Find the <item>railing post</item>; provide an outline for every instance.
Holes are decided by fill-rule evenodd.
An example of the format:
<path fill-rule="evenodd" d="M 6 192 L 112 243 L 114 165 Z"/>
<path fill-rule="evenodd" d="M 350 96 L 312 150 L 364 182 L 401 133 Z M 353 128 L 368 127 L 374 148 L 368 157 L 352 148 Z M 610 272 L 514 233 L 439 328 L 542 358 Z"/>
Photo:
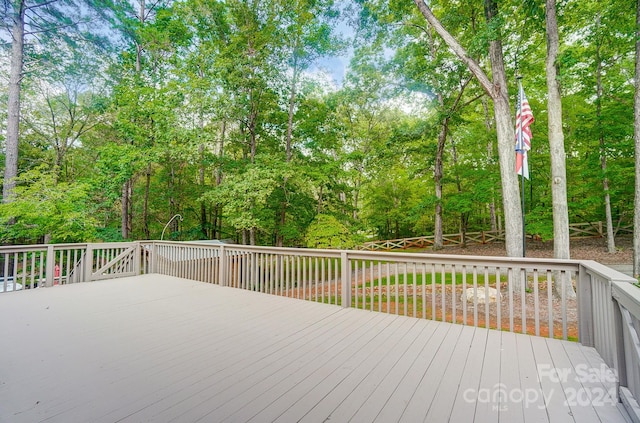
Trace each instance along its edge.
<path fill-rule="evenodd" d="M 341 298 L 341 306 L 344 308 L 351 308 L 351 277 L 350 265 L 347 251 L 341 251 L 341 289 L 342 293 Z"/>
<path fill-rule="evenodd" d="M 226 286 L 227 277 L 225 245 L 221 245 L 219 248 L 219 276 L 218 274 L 219 281 L 218 281 L 220 286 Z"/>
<path fill-rule="evenodd" d="M 50 287 L 54 285 L 55 270 L 55 253 L 54 246 L 54 244 L 47 245 L 47 256 L 46 263 L 45 278 L 46 282 L 45 286 Z"/>
<path fill-rule="evenodd" d="M 254 251 L 250 254 L 251 266 L 250 264 L 251 274 L 251 290 L 257 290 L 258 280 L 257 274 L 258 272 L 257 259 L 257 255 Z"/>
<path fill-rule="evenodd" d="M 87 244 L 85 259 L 84 278 L 83 282 L 90 282 L 92 278 L 93 268 L 93 251 L 94 249 L 93 244 Z"/>
<path fill-rule="evenodd" d="M 134 266 L 134 271 L 136 275 L 141 275 L 141 257 L 142 259 L 141 251 L 141 247 L 140 242 L 136 242 L 135 245 L 135 250 L 134 255 L 135 253 Z"/>
<path fill-rule="evenodd" d="M 613 348 L 613 363 L 606 363 L 615 369 L 614 370 L 618 379 L 618 386 L 628 386 L 627 373 L 627 365 L 625 355 L 626 346 L 625 348 L 624 324 L 620 307 L 617 300 L 611 297 L 613 304 L 613 328 L 615 341 L 611 347 Z"/>
<path fill-rule="evenodd" d="M 158 273 L 158 268 L 157 270 L 158 265 L 157 260 L 157 246 L 155 241 L 150 244 L 150 249 L 148 250 L 149 258 L 149 273 Z"/>
<path fill-rule="evenodd" d="M 593 321 L 594 318 L 593 313 L 592 288 L 592 279 L 586 268 L 581 264 L 579 267 L 579 272 L 577 280 L 577 288 L 576 292 L 577 296 L 578 339 L 584 346 L 595 347 Z"/>

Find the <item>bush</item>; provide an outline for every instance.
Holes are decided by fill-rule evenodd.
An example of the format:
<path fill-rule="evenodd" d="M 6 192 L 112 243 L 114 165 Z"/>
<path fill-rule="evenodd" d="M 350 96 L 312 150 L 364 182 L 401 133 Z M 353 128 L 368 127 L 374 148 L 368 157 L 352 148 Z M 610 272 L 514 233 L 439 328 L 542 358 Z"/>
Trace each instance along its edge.
<path fill-rule="evenodd" d="M 318 214 L 307 230 L 306 237 L 306 243 L 308 248 L 329 248 L 346 249 L 353 248 L 355 245 L 348 228 L 340 222 L 333 216 L 330 215 Z"/>

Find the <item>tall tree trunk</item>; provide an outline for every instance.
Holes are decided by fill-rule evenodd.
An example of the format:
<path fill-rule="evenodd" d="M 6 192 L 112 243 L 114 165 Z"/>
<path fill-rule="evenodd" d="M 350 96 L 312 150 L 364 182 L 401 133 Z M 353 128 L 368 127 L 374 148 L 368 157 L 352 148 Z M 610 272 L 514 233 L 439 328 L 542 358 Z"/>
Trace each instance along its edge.
<path fill-rule="evenodd" d="M 221 166 L 221 162 L 224 155 L 224 151 L 226 130 L 226 121 L 223 121 L 221 128 L 220 141 L 219 141 L 217 154 L 219 159 L 220 159 L 216 167 L 214 178 L 216 187 L 220 185 L 222 181 L 223 174 Z M 222 204 L 216 203 L 213 208 L 212 225 L 213 232 L 211 236 L 215 239 L 221 239 L 222 227 Z"/>
<path fill-rule="evenodd" d="M 127 239 L 131 234 L 133 224 L 133 207 L 132 200 L 133 186 L 132 177 L 123 186 L 121 200 L 122 207 L 121 228 L 121 234 L 123 239 Z M 136 74 L 141 73 L 141 57 L 143 50 L 142 45 L 136 41 Z M 144 25 L 146 17 L 145 13 L 146 9 L 145 0 L 139 0 L 139 12 L 138 19 L 141 25 Z"/>
<path fill-rule="evenodd" d="M 200 193 L 204 193 L 205 187 L 205 174 L 204 151 L 204 144 L 200 144 L 199 149 L 200 160 L 199 173 L 199 184 L 201 188 Z M 200 228 L 202 236 L 206 239 L 208 238 L 207 227 L 207 211 L 205 202 L 201 200 L 200 205 Z M 202 130 L 204 125 L 201 125 L 201 130 Z"/>
<path fill-rule="evenodd" d="M 129 189 L 129 185 L 130 181 L 126 181 L 123 185 L 122 189 L 121 202 L 121 235 L 123 239 L 128 239 L 129 235 L 128 227 L 129 217 L 129 194 L 128 196 Z"/>
<path fill-rule="evenodd" d="M 172 162 L 170 165 L 170 175 L 168 183 L 169 205 L 169 213 L 170 219 L 178 213 L 174 194 L 176 190 L 176 181 L 174 164 Z M 170 226 L 171 232 L 176 232 L 177 228 L 177 222 L 172 221 Z"/>
<path fill-rule="evenodd" d="M 294 52 L 293 73 L 291 82 L 287 124 L 286 143 L 286 163 L 290 163 L 292 159 L 292 144 L 293 122 L 297 92 L 297 81 L 298 77 L 297 58 Z M 287 196 L 287 186 L 288 178 L 286 175 L 283 179 L 283 184 L 282 188 L 284 197 L 281 203 L 280 212 L 279 226 L 276 237 L 276 246 L 281 248 L 284 244 L 284 237 L 282 231 L 286 223 L 286 217 L 288 205 Z"/>
<path fill-rule="evenodd" d="M 495 198 L 495 194 L 492 187 L 492 193 L 490 205 L 489 204 L 490 213 L 491 231 L 495 232 L 498 230 L 496 209 Z M 482 101 L 485 119 L 485 126 L 488 134 L 492 132 L 493 126 L 493 122 L 490 117 L 487 98 L 483 96 Z M 491 139 L 487 144 L 487 164 L 493 164 L 493 142 Z"/>
<path fill-rule="evenodd" d="M 457 191 L 460 195 L 462 192 L 462 184 L 458 170 L 457 151 L 455 143 L 453 137 L 451 137 L 452 158 L 455 171 L 455 176 Z M 466 247 L 466 236 L 468 221 L 468 212 L 460 212 L 460 223 L 461 245 L 462 247 Z"/>
<path fill-rule="evenodd" d="M 640 277 L 640 1 L 637 1 L 636 8 L 636 21 L 635 46 L 636 50 L 635 65 L 635 83 L 634 106 L 634 122 L 635 166 L 635 190 L 634 209 L 633 258 L 633 273 L 636 278 Z"/>
<path fill-rule="evenodd" d="M 558 259 L 570 259 L 569 228 L 566 183 L 566 159 L 564 145 L 564 138 L 562 126 L 562 107 L 558 74 L 557 58 L 559 41 L 555 0 L 546 0 L 546 18 L 547 48 L 546 69 L 548 96 L 548 133 L 551 155 L 552 195 L 554 231 L 554 257 Z M 570 281 L 564 284 L 568 298 L 576 296 Z M 555 284 L 556 288 L 563 284 Z"/>
<path fill-rule="evenodd" d="M 436 154 L 434 168 L 434 176 L 436 203 L 435 208 L 434 235 L 434 240 L 433 249 L 438 250 L 443 248 L 443 225 L 442 188 L 443 166 L 443 157 L 448 128 L 448 118 L 445 118 L 442 124 L 440 133 L 438 134 Z M 441 94 L 439 96 L 441 104 L 444 105 Z"/>
<path fill-rule="evenodd" d="M 511 110 L 509 102 L 507 83 L 501 40 L 499 38 L 489 41 L 489 51 L 493 80 L 492 90 L 490 94 L 494 101 L 494 109 L 498 141 L 503 195 L 503 204 L 505 219 L 505 239 L 507 254 L 511 256 L 523 256 L 524 252 L 523 243 L 522 210 L 520 200 L 519 187 L 515 170 L 515 131 L 511 116 Z M 485 12 L 487 23 L 491 25 L 498 14 L 497 0 L 485 0 Z"/>
<path fill-rule="evenodd" d="M 127 215 L 127 230 L 130 236 L 132 235 L 133 231 L 134 208 L 133 199 L 133 193 L 135 182 L 133 176 L 128 183 L 128 189 L 127 193 L 128 197 L 128 203 L 127 201 L 129 207 Z"/>
<path fill-rule="evenodd" d="M 486 74 L 480 67 L 467 53 L 453 36 L 443 27 L 423 0 L 414 0 L 417 6 L 425 18 L 441 37 L 453 52 L 464 62 L 493 101 L 499 152 L 505 223 L 505 237 L 507 254 L 512 257 L 519 257 L 523 256 L 522 239 L 523 232 L 522 223 L 522 211 L 520 202 L 519 188 L 515 170 L 515 157 L 514 148 L 515 132 L 511 115 L 501 42 L 497 40 L 490 41 L 490 55 L 493 81 L 490 81 Z M 497 8 L 494 1 L 487 0 L 485 4 L 487 19 L 493 20 Z"/>
<path fill-rule="evenodd" d="M 141 73 L 141 58 L 143 49 L 142 44 L 136 41 L 136 73 Z M 139 13 L 138 20 L 143 27 L 146 19 L 146 7 L 145 0 L 139 0 Z"/>
<path fill-rule="evenodd" d="M 21 84 L 24 62 L 24 48 L 25 14 L 26 7 L 25 0 L 19 0 L 15 2 L 16 9 L 12 17 L 12 26 L 11 30 L 12 44 L 8 93 L 8 105 L 7 132 L 5 146 L 5 166 L 3 186 L 3 203 L 11 202 L 13 198 L 15 185 L 15 179 L 18 173 L 18 156 L 19 136 L 20 114 L 20 100 Z"/>
<path fill-rule="evenodd" d="M 602 120 L 602 100 L 603 96 L 602 75 L 601 40 L 598 35 L 596 42 L 596 113 L 600 153 L 600 158 L 603 180 L 604 201 L 607 232 L 607 249 L 609 253 L 616 253 L 615 242 L 611 206 L 609 187 L 609 182 L 607 174 L 607 165 L 606 150 Z M 596 27 L 600 32 L 600 12 L 598 11 L 596 15 Z"/>
<path fill-rule="evenodd" d="M 145 235 L 145 239 L 150 239 L 150 233 L 148 211 L 149 200 L 151 177 L 151 163 L 148 163 L 145 176 L 145 190 L 143 212 L 143 230 Z"/>

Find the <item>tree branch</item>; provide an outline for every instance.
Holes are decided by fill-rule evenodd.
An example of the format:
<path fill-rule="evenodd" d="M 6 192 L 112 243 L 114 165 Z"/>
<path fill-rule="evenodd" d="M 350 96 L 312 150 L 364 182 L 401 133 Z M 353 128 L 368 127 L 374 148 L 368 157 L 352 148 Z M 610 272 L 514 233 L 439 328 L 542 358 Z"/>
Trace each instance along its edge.
<path fill-rule="evenodd" d="M 33 31 L 29 31 L 24 33 L 25 36 L 29 35 L 33 35 L 47 32 L 54 31 L 65 28 L 76 26 L 80 21 L 76 21 L 78 22 L 73 22 L 68 24 L 51 27 L 42 29 L 42 30 Z"/>
<path fill-rule="evenodd" d="M 493 85 L 486 74 L 475 60 L 469 56 L 464 48 L 460 44 L 443 26 L 423 0 L 413 0 L 422 14 L 434 30 L 438 33 L 453 52 L 466 64 L 469 69 L 478 80 L 481 86 L 491 98 L 495 98 L 496 94 L 493 89 Z"/>
<path fill-rule="evenodd" d="M 29 10 L 33 10 L 39 8 L 47 6 L 54 3 L 58 1 L 59 0 L 50 0 L 43 3 L 36 4 L 29 6 L 25 6 L 25 11 Z"/>

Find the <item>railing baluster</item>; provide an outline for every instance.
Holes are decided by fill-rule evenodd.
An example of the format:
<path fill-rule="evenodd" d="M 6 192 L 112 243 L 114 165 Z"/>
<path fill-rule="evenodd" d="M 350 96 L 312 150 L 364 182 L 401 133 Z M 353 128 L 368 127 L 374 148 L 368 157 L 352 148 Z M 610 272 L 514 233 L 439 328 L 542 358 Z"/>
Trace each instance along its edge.
<path fill-rule="evenodd" d="M 379 261 L 378 260 L 377 265 L 378 273 L 377 285 L 378 305 L 378 312 L 382 312 L 382 302 L 383 304 L 382 297 L 382 271 L 383 263 Z M 371 287 L 372 285 L 372 291 L 374 286 L 373 282 L 372 281 Z M 372 305 L 373 307 L 373 302 Z"/>
<path fill-rule="evenodd" d="M 22 256 L 22 285 L 25 290 L 27 286 L 26 282 L 27 267 L 27 253 L 23 251 Z"/>
<path fill-rule="evenodd" d="M 33 252 L 31 253 L 30 274 L 30 289 L 33 289 L 35 286 L 35 275 L 34 273 L 36 260 L 36 256 L 37 252 Z"/>
<path fill-rule="evenodd" d="M 473 307 L 474 313 L 474 327 L 478 327 L 478 287 L 477 272 L 477 268 L 474 264 L 473 269 L 473 281 L 474 303 Z"/>
<path fill-rule="evenodd" d="M 568 340 L 567 331 L 567 325 L 566 292 L 567 286 L 566 288 L 567 279 L 569 279 L 569 275 L 568 275 L 563 271 L 560 272 L 561 284 L 561 299 L 562 321 L 562 335 L 564 340 Z M 571 283 L 570 279 L 568 283 Z"/>
<path fill-rule="evenodd" d="M 408 282 L 407 263 L 403 263 L 403 315 L 407 316 L 408 314 Z"/>
<path fill-rule="evenodd" d="M 302 259 L 302 282 L 303 286 L 302 299 L 307 300 L 307 258 L 303 256 L 301 259 Z"/>
<path fill-rule="evenodd" d="M 334 259 L 329 259 L 327 264 L 328 266 L 328 303 L 331 304 L 335 304 L 332 300 L 332 288 L 333 283 L 332 272 L 333 263 Z M 335 296 L 337 302 L 337 290 Z"/>
<path fill-rule="evenodd" d="M 440 273 L 441 281 L 441 321 L 446 322 L 446 268 L 444 264 L 441 264 L 441 269 Z"/>
<path fill-rule="evenodd" d="M 355 300 L 355 307 L 357 310 L 359 303 L 359 294 L 358 290 L 359 282 L 359 268 L 358 264 L 359 264 L 357 260 L 355 260 L 354 262 L 353 260 L 354 266 L 354 280 Z"/>
<path fill-rule="evenodd" d="M 527 278 L 526 269 L 521 269 L 520 271 L 521 279 L 520 277 L 521 310 L 521 319 L 522 333 L 525 334 L 527 333 L 526 312 L 526 292 Z"/>
<path fill-rule="evenodd" d="M 502 330 L 502 316 L 501 312 L 502 310 L 501 303 L 502 303 L 501 299 L 502 295 L 501 284 L 501 269 L 499 266 L 496 270 L 496 278 L 497 300 L 497 330 L 500 331 Z"/>
<path fill-rule="evenodd" d="M 489 309 L 490 307 L 489 278 L 488 267 L 484 265 L 484 272 L 485 306 L 485 326 L 488 330 L 490 327 L 490 313 Z"/>
<path fill-rule="evenodd" d="M 395 314 L 398 315 L 399 313 L 399 292 L 400 288 L 399 271 L 399 263 L 396 262 L 394 267 L 395 273 Z"/>
<path fill-rule="evenodd" d="M 367 306 L 366 287 L 366 261 L 362 259 L 362 280 L 361 284 L 362 288 L 362 310 L 366 310 Z"/>
<path fill-rule="evenodd" d="M 13 261 L 12 278 L 14 282 L 14 290 L 17 288 L 16 284 L 18 281 L 17 276 L 18 264 L 18 254 L 16 251 L 13 256 Z"/>
<path fill-rule="evenodd" d="M 457 323 L 457 310 L 456 305 L 457 301 L 456 294 L 456 267 L 454 263 L 451 268 L 451 292 L 450 296 L 451 296 L 452 312 L 452 316 L 451 323 Z"/>
<path fill-rule="evenodd" d="M 66 253 L 66 260 L 65 267 L 66 271 L 65 276 L 65 282 L 66 284 L 70 283 L 69 278 L 71 267 L 71 250 L 67 248 Z"/>
<path fill-rule="evenodd" d="M 318 257 L 315 257 L 314 260 L 315 265 L 314 268 L 314 276 L 315 274 L 314 283 L 314 301 L 318 303 L 318 292 L 319 278 L 320 272 L 319 265 L 320 261 Z"/>
<path fill-rule="evenodd" d="M 321 278 L 321 301 L 324 305 L 325 301 L 325 285 L 326 281 L 325 276 L 325 262 L 330 259 L 321 258 L 320 260 L 321 270 L 320 268 Z M 330 299 L 330 294 L 329 297 Z"/>
<path fill-rule="evenodd" d="M 437 286 L 436 279 L 436 267 L 435 263 L 432 263 L 431 268 L 431 280 L 432 302 L 432 315 L 431 320 L 436 320 L 436 284 Z"/>
<path fill-rule="evenodd" d="M 412 316 L 416 317 L 418 316 L 417 309 L 418 311 L 417 304 L 417 291 L 418 291 L 417 287 L 418 283 L 417 274 L 417 263 L 413 261 L 413 282 L 412 286 L 413 308 Z"/>
<path fill-rule="evenodd" d="M 466 282 L 467 278 L 467 266 L 463 264 L 462 269 L 462 295 L 461 299 L 462 307 L 463 321 L 463 325 L 467 325 L 468 324 L 467 319 L 467 297 L 466 292 L 467 286 Z"/>
<path fill-rule="evenodd" d="M 548 316 L 549 334 L 549 338 L 554 338 L 554 319 L 553 314 L 552 281 L 552 274 L 550 270 L 547 270 L 547 308 Z"/>
<path fill-rule="evenodd" d="M 537 267 L 534 271 L 533 281 L 534 301 L 535 324 L 535 332 L 536 336 L 540 336 L 539 308 L 538 287 L 538 270 Z"/>
<path fill-rule="evenodd" d="M 385 302 L 386 304 L 386 309 L 387 313 L 391 313 L 391 308 L 390 310 L 391 304 L 391 263 L 387 262 L 387 298 Z"/>
<path fill-rule="evenodd" d="M 509 306 L 509 316 L 510 332 L 514 332 L 514 309 L 513 294 L 514 286 L 513 276 L 514 278 L 513 272 L 513 268 L 509 266 L 508 271 L 508 284 Z"/>

